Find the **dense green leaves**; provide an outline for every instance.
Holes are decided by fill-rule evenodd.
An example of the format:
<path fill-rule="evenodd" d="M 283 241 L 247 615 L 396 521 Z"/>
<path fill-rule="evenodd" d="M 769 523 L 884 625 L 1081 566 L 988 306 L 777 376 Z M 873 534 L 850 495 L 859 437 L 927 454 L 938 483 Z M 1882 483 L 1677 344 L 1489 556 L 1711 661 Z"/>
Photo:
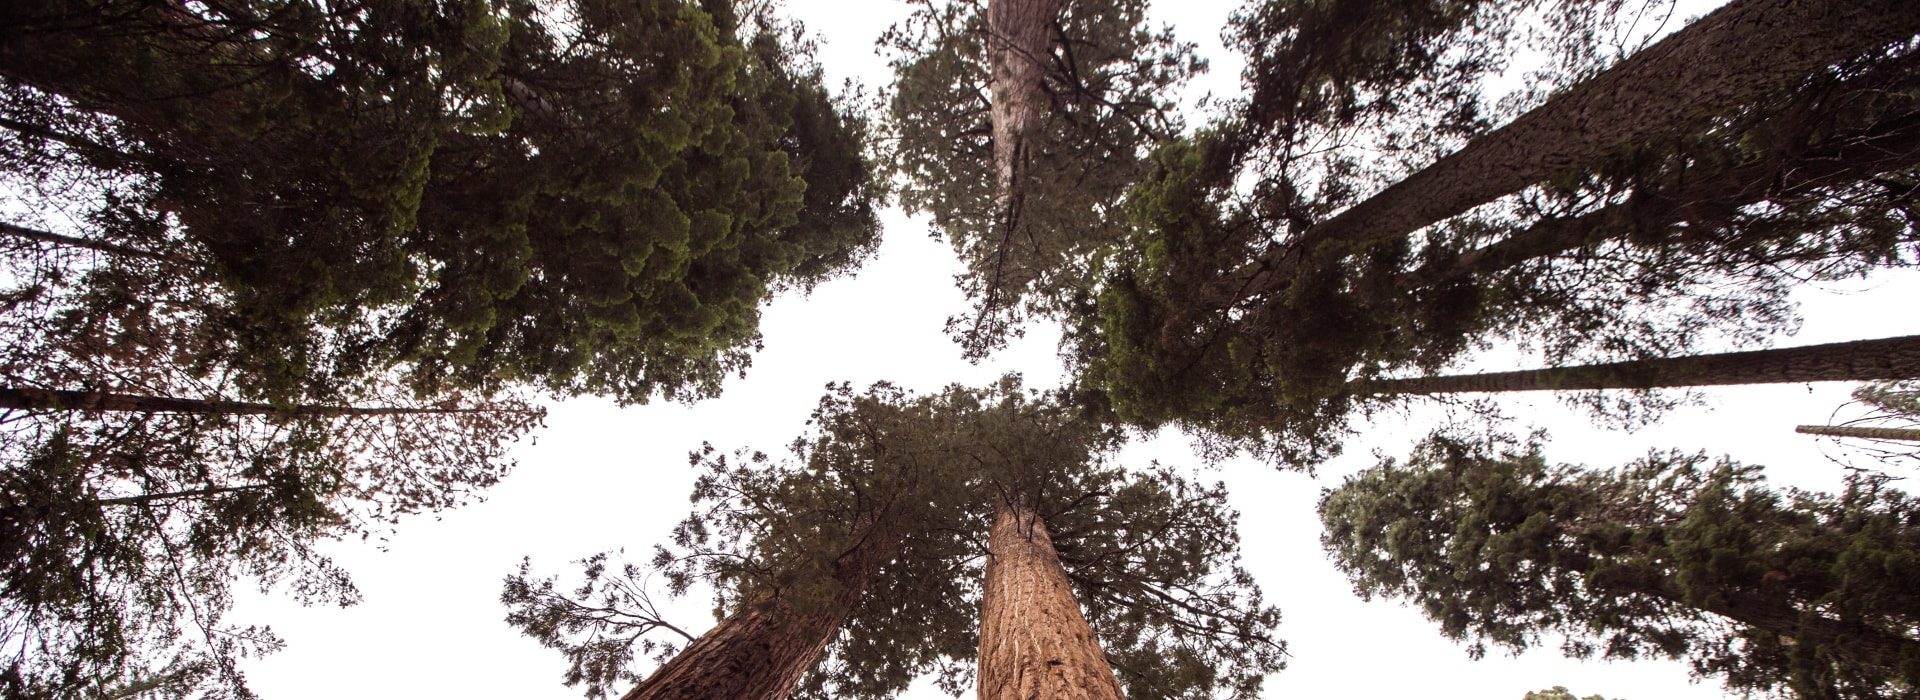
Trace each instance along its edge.
<path fill-rule="evenodd" d="M 625 401 L 710 395 L 724 376 L 742 369 L 757 338 L 757 305 L 776 289 L 810 285 L 857 264 L 874 246 L 873 185 L 863 154 L 864 126 L 823 91 L 818 72 L 765 22 L 743 29 L 724 2 L 705 6 L 667 0 L 632 3 L 374 3 L 352 11 L 305 4 L 231 3 L 185 10 L 116 2 L 99 6 L 52 1 L 8 6 L 0 89 L 16 177 L 49 194 L 31 205 L 78 211 L 78 237 L 162 252 L 170 264 L 154 272 L 222 289 L 201 312 L 258 391 L 292 394 L 315 373 L 359 374 L 399 364 L 422 392 L 536 382 L 560 393 L 609 393 Z M 77 171 L 101 178 L 101 188 L 46 188 Z"/>
<path fill-rule="evenodd" d="M 1756 467 L 1679 452 L 1657 452 L 1613 472 L 1592 472 L 1546 462 L 1537 443 L 1520 444 L 1501 438 L 1460 439 L 1437 436 L 1424 443 L 1405 465 L 1389 461 L 1349 479 L 1320 502 L 1328 551 L 1362 596 L 1405 598 L 1419 606 L 1449 637 L 1469 641 L 1476 656 L 1490 644 L 1517 651 L 1540 644 L 1547 635 L 1564 636 L 1563 651 L 1574 656 L 1686 658 L 1698 674 L 1718 676 L 1732 689 L 1813 697 L 1911 697 L 1920 673 L 1920 640 L 1911 636 L 1920 612 L 1912 582 L 1919 580 L 1920 504 L 1879 480 L 1856 476 L 1839 495 L 1766 489 Z"/>
<path fill-rule="evenodd" d="M 990 115 L 985 1 L 962 0 L 955 2 L 919 2 L 913 16 L 889 32 L 882 44 L 894 52 L 891 127 L 895 132 L 895 170 L 906 177 L 900 200 L 907 209 L 929 213 L 938 232 L 952 242 L 968 269 L 957 281 L 975 307 L 967 316 L 949 319 L 948 329 L 971 356 L 979 356 L 1018 334 L 1024 321 L 1031 316 L 1055 317 L 1068 313 L 1093 284 L 1104 252 L 1124 234 L 1116 209 L 1121 195 L 1141 174 L 1146 152 L 1180 128 L 1169 92 L 1203 67 L 1188 44 L 1177 43 L 1168 31 L 1152 32 L 1145 24 L 1145 3 L 1134 0 L 1098 0 L 1068 3 L 1053 27 L 1042 81 L 1047 101 L 1016 178 L 1013 211 L 1004 211 L 997 194 Z"/>
<path fill-rule="evenodd" d="M 995 502 L 1003 498 L 1024 498 L 1046 519 L 1069 577 L 1123 684 L 1135 695 L 1161 697 L 1257 697 L 1261 677 L 1282 665 L 1282 646 L 1269 635 L 1278 617 L 1237 563 L 1236 516 L 1224 507 L 1223 489 L 1194 484 L 1170 469 L 1128 470 L 1106 463 L 1120 436 L 1047 397 L 1023 395 L 1016 380 L 985 390 L 954 389 L 918 398 L 885 384 L 858 395 L 842 385 L 823 398 L 808 434 L 795 441 L 792 458 L 778 461 L 758 453 L 729 456 L 707 447 L 692 455 L 704 472 L 694 493 L 698 509 L 653 562 L 677 592 L 704 581 L 716 587 L 724 611 L 773 590 L 793 605 L 822 604 L 839 590 L 832 567 L 856 538 L 895 538 L 896 554 L 878 570 L 822 661 L 800 688 L 803 697 L 890 697 L 927 672 L 952 693 L 970 684 L 981 590 L 979 567 Z M 569 655 L 577 678 L 597 693 L 632 671 L 600 660 L 596 639 L 627 639 L 645 629 L 631 620 L 648 616 L 627 602 L 621 618 L 588 619 L 555 635 L 537 623 L 552 606 L 515 591 L 552 591 L 554 584 L 522 574 L 508 579 L 509 621 Z M 581 598 L 639 587 L 630 568 L 620 583 L 582 586 Z"/>

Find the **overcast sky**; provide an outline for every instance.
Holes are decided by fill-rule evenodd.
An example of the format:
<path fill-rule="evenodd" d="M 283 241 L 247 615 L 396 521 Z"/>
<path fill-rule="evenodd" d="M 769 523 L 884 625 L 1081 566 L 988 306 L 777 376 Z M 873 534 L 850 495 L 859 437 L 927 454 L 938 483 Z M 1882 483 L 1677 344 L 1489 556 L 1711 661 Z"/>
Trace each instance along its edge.
<path fill-rule="evenodd" d="M 781 297 L 764 314 L 765 346 L 745 380 L 729 382 L 724 397 L 690 407 L 671 404 L 619 409 L 604 400 L 582 399 L 554 405 L 545 428 L 518 450 L 519 467 L 480 504 L 404 522 L 384 548 L 354 540 L 328 548 L 353 573 L 366 601 L 353 608 L 299 608 L 272 596 L 244 598 L 229 621 L 270 624 L 288 643 L 287 650 L 243 666 L 257 691 L 270 700 L 411 697 L 571 699 L 580 693 L 560 684 L 564 660 L 506 626 L 497 600 L 501 581 L 527 555 L 545 572 L 572 573 L 571 559 L 623 546 L 641 559 L 687 511 L 692 478 L 685 454 L 707 440 L 724 450 L 744 446 L 777 453 L 798 433 L 826 382 L 887 380 L 924 393 L 954 382 L 980 385 L 1008 371 L 1022 371 L 1033 388 L 1058 385 L 1057 332 L 1044 327 L 979 366 L 966 363 L 941 331 L 943 320 L 965 306 L 950 280 L 961 268 L 946 243 L 929 239 L 927 222 L 889 209 L 880 253 L 854 278 L 828 283 L 808 297 Z M 1372 451 L 1403 456 L 1412 443 L 1446 420 L 1439 409 L 1420 408 L 1365 424 L 1346 455 L 1320 469 L 1317 478 L 1242 459 L 1201 476 L 1226 481 L 1240 518 L 1247 566 L 1285 617 L 1276 633 L 1290 644 L 1289 668 L 1267 679 L 1267 697 L 1409 697 L 1517 700 L 1527 691 L 1563 684 L 1578 693 L 1637 699 L 1722 697 L 1716 682 L 1692 683 L 1682 665 L 1665 662 L 1606 663 L 1563 660 L 1551 645 L 1514 659 L 1497 654 L 1476 663 L 1415 611 L 1387 601 L 1360 602 L 1322 554 L 1314 505 L 1321 489 L 1372 463 Z M 1795 424 L 1824 422 L 1852 386 L 1823 384 L 1717 389 L 1650 428 L 1631 433 L 1598 431 L 1548 396 L 1501 400 L 1508 413 L 1553 430 L 1549 459 L 1613 467 L 1655 448 L 1701 449 L 1768 466 L 1770 480 L 1808 488 L 1833 488 L 1841 471 L 1824 458 L 1820 441 L 1792 433 Z M 1905 273 L 1799 292 L 1806 326 L 1785 346 L 1920 333 L 1920 319 L 1907 302 L 1920 298 L 1920 276 Z M 893 1 L 793 2 L 790 9 L 824 42 L 820 59 L 831 75 L 882 87 L 889 78 L 872 42 L 907 10 Z M 1156 5 L 1155 15 L 1212 58 L 1215 69 L 1193 91 L 1233 92 L 1239 64 L 1218 49 L 1217 35 L 1234 3 L 1223 0 L 1184 0 Z M 1196 465 L 1185 436 L 1170 431 L 1128 447 L 1124 460 Z M 692 631 L 712 625 L 711 603 L 701 590 L 671 606 L 672 621 Z M 910 698 L 945 697 L 924 684 Z"/>

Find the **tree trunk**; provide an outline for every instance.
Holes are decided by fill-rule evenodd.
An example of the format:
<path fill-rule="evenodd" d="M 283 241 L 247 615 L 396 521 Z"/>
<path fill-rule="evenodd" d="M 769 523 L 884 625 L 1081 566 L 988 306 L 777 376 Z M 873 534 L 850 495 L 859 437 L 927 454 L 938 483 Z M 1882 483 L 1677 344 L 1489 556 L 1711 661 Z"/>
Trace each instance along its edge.
<path fill-rule="evenodd" d="M 1920 165 L 1920 115 L 1909 115 L 1889 120 L 1857 134 L 1837 139 L 1839 143 L 1787 157 L 1783 154 L 1706 173 L 1683 173 L 1687 181 L 1679 186 L 1636 190 L 1627 201 L 1577 216 L 1544 220 L 1506 239 L 1427 264 L 1395 281 L 1401 289 L 1414 289 L 1465 276 L 1499 271 L 1531 259 L 1558 254 L 1604 241 L 1644 232 L 1621 221 L 1651 222 L 1654 228 L 1672 230 L 1677 223 L 1713 219 L 1716 214 L 1771 200 L 1805 195 L 1836 184 L 1864 181 L 1879 174 Z M 1678 236 L 1700 232 L 1695 226 L 1676 230 Z"/>
<path fill-rule="evenodd" d="M 1909 441 L 1920 442 L 1920 429 L 1906 428 L 1888 428 L 1857 426 L 1829 425 L 1801 425 L 1796 427 L 1796 432 L 1802 434 L 1882 440 Z"/>
<path fill-rule="evenodd" d="M 833 564 L 835 592 L 823 600 L 790 600 L 774 592 L 745 603 L 625 694 L 621 700 L 780 700 L 787 697 L 816 662 L 862 596 L 876 570 L 897 551 L 897 539 L 876 535 L 870 526 L 855 536 L 852 546 Z"/>
<path fill-rule="evenodd" d="M 47 243 L 62 246 L 86 249 L 123 256 L 143 258 L 167 262 L 181 262 L 179 258 L 138 248 L 88 239 L 58 234 L 20 226 L 8 223 L 0 222 L 0 235 Z"/>
<path fill-rule="evenodd" d="M 1920 378 L 1920 336 L 1899 337 L 1787 348 L 1492 373 L 1353 382 L 1355 393 L 1376 395 L 1561 390 L 1638 389 L 1670 387 Z"/>
<path fill-rule="evenodd" d="M 1675 604 L 1713 614 L 1747 627 L 1804 642 L 1816 644 L 1828 652 L 1863 666 L 1894 670 L 1900 669 L 1903 658 L 1920 658 L 1920 641 L 1897 633 L 1892 633 L 1861 623 L 1836 620 L 1814 611 L 1803 610 L 1796 604 L 1742 590 L 1717 590 L 1705 597 L 1688 595 L 1669 580 L 1655 573 L 1616 582 L 1618 589 L 1663 599 Z"/>
<path fill-rule="evenodd" d="M 1330 219 L 1308 228 L 1289 244 L 1273 248 L 1251 267 L 1251 290 L 1262 292 L 1283 288 L 1295 267 L 1327 242 L 1361 243 L 1399 238 L 1421 228 L 1597 160 L 1621 148 L 1697 124 L 1715 114 L 1787 88 L 1814 71 L 1920 33 L 1920 14 L 1909 0 L 1736 0 L 1511 122 Z M 1238 288 L 1241 282 L 1229 279 L 1225 288 Z"/>
<path fill-rule="evenodd" d="M 278 406 L 265 403 L 136 395 L 106 392 L 60 390 L 17 387 L 0 387 L 0 409 L 13 410 L 223 414 L 228 415 L 337 416 L 362 416 L 416 414 L 481 413 L 498 410 L 487 408 L 369 407 L 325 405 Z"/>
<path fill-rule="evenodd" d="M 1119 684 L 1077 602 L 1042 519 L 1025 504 L 1000 503 L 992 526 L 982 608 L 978 670 L 980 700 L 1049 700 L 1116 699 L 1123 697 Z"/>
<path fill-rule="evenodd" d="M 1043 81 L 1050 55 L 1050 31 L 1063 6 L 1064 0 L 990 0 L 988 7 L 988 56 L 990 75 L 990 108 L 997 189 L 1003 211 L 1010 201 L 1016 178 L 1016 170 L 1025 153 L 1025 138 L 1038 121 L 1046 101 Z"/>

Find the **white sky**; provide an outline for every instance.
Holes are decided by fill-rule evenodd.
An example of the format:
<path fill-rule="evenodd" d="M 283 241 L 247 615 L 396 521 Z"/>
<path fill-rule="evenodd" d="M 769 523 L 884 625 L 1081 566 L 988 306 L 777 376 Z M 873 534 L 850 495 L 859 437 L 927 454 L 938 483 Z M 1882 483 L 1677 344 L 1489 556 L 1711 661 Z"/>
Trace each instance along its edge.
<path fill-rule="evenodd" d="M 540 572 L 573 574 L 572 559 L 623 546 L 642 560 L 685 513 L 693 476 L 685 455 L 706 439 L 725 451 L 744 446 L 778 453 L 798 432 L 826 382 L 848 380 L 859 386 L 884 379 L 924 393 L 954 382 L 981 385 L 1007 371 L 1021 371 L 1033 387 L 1057 386 L 1061 372 L 1053 351 L 1058 332 L 1043 328 L 979 366 L 967 364 L 941 331 L 943 320 L 965 306 L 950 279 L 961 267 L 945 243 L 929 239 L 927 223 L 888 209 L 881 252 L 855 278 L 828 283 L 809 297 L 777 298 L 764 317 L 765 348 L 745 380 L 729 382 L 724 397 L 689 407 L 670 403 L 616 410 L 609 401 L 586 399 L 556 405 L 534 441 L 518 449 L 519 467 L 480 504 L 403 523 L 383 552 L 371 543 L 343 542 L 328 548 L 353 574 L 366 600 L 354 608 L 301 608 L 273 597 L 245 596 L 229 622 L 270 624 L 288 643 L 287 650 L 243 665 L 255 689 L 271 700 L 409 697 L 572 699 L 580 694 L 559 684 L 565 661 L 504 624 L 500 582 L 528 554 Z M 1360 602 L 1322 554 L 1314 505 L 1320 490 L 1372 463 L 1371 451 L 1399 455 L 1444 419 L 1434 410 L 1362 425 L 1362 436 L 1315 478 L 1241 460 L 1201 477 L 1224 479 L 1240 512 L 1246 564 L 1285 617 L 1276 633 L 1291 645 L 1289 668 L 1267 679 L 1266 697 L 1401 697 L 1518 700 L 1525 692 L 1559 685 L 1612 698 L 1720 698 L 1717 682 L 1691 683 L 1682 665 L 1666 662 L 1605 663 L 1564 660 L 1550 644 L 1516 659 L 1497 655 L 1475 663 L 1416 611 L 1391 602 Z M 1820 384 L 1718 389 L 1706 393 L 1706 405 L 1677 411 L 1654 427 L 1632 433 L 1600 432 L 1546 396 L 1502 400 L 1509 413 L 1554 430 L 1548 458 L 1597 466 L 1619 465 L 1653 448 L 1703 449 L 1766 465 L 1775 483 L 1832 488 L 1840 477 L 1816 440 L 1791 432 L 1796 423 L 1822 423 L 1852 387 Z M 1920 275 L 1907 273 L 1799 294 L 1807 324 L 1791 345 L 1920 333 L 1920 318 L 1903 304 L 1920 296 Z M 790 10 L 823 39 L 822 60 L 834 82 L 852 76 L 874 88 L 888 83 L 886 65 L 871 52 L 875 37 L 907 12 L 899 3 L 792 0 Z M 1183 0 L 1155 6 L 1155 16 L 1214 59 L 1214 71 L 1195 87 L 1227 95 L 1237 88 L 1239 65 L 1218 48 L 1218 32 L 1236 1 Z M 1197 465 L 1184 436 L 1169 432 L 1127 448 L 1128 461 Z M 711 625 L 710 600 L 698 591 L 670 607 L 673 622 L 691 630 Z M 945 698 L 923 682 L 907 698 Z"/>

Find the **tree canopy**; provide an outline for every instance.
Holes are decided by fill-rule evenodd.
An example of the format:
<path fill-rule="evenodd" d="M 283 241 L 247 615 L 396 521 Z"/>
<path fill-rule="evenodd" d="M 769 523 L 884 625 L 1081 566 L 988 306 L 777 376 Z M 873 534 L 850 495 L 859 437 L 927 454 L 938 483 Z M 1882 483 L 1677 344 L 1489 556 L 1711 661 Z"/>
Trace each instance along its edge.
<path fill-rule="evenodd" d="M 1920 673 L 1920 640 L 1912 636 L 1920 606 L 1910 583 L 1920 572 L 1914 552 L 1920 504 L 1880 479 L 1855 476 L 1839 495 L 1768 489 L 1758 467 L 1677 451 L 1656 452 L 1614 471 L 1591 471 L 1547 462 L 1537 441 L 1520 442 L 1501 436 L 1433 436 L 1404 463 L 1388 460 L 1326 492 L 1320 504 L 1327 550 L 1361 595 L 1408 599 L 1477 657 L 1490 645 L 1518 652 L 1558 636 L 1567 655 L 1615 658 L 1666 657 L 1686 659 L 1698 675 L 1719 677 L 1733 691 L 1829 698 L 1911 697 Z"/>
<path fill-rule="evenodd" d="M 1028 396 L 1011 378 L 989 389 L 950 388 L 935 395 L 915 396 L 882 384 L 860 394 L 841 384 L 823 398 L 808 433 L 795 441 L 791 458 L 779 460 L 758 452 L 727 455 L 707 446 L 692 456 L 703 472 L 694 496 L 698 508 L 652 562 L 677 593 L 703 581 L 714 586 L 725 611 L 771 589 L 790 599 L 820 601 L 837 589 L 828 573 L 856 527 L 898 538 L 896 555 L 878 571 L 813 673 L 802 683 L 799 697 L 889 697 L 921 674 L 933 673 L 947 692 L 960 692 L 971 681 L 981 587 L 977 572 L 996 498 L 1018 493 L 1046 518 L 1062 562 L 1116 672 L 1132 695 L 1164 697 L 1257 697 L 1261 676 L 1279 668 L 1284 648 L 1269 633 L 1279 616 L 1237 564 L 1238 538 L 1221 487 L 1193 483 L 1170 468 L 1126 469 L 1108 462 L 1120 436 L 1046 396 Z M 635 609 L 623 592 L 643 587 L 637 567 L 616 571 L 593 557 L 586 582 L 569 596 L 550 579 L 510 576 L 504 597 L 512 624 L 570 656 L 569 680 L 586 684 L 590 695 L 604 694 L 613 682 L 633 679 L 631 633 L 644 631 L 627 617 L 587 614 L 598 608 Z"/>

